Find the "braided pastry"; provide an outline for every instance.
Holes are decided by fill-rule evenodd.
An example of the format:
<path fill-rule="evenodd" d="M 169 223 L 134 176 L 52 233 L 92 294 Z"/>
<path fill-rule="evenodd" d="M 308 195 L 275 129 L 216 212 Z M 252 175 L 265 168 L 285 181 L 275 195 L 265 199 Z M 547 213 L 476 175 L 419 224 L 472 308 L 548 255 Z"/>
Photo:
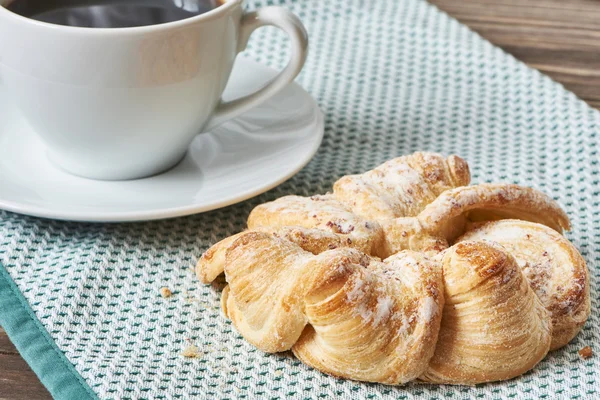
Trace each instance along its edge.
<path fill-rule="evenodd" d="M 407 382 L 418 377 L 425 369 L 434 351 L 440 324 L 443 301 L 442 273 L 440 268 L 420 253 L 402 252 L 383 263 L 350 248 L 329 250 L 315 256 L 293 243 L 266 233 L 249 232 L 237 239 L 228 251 L 226 271 L 229 285 L 223 294 L 223 307 L 226 314 L 247 340 L 263 351 L 276 352 L 292 349 L 296 356 L 309 365 L 334 375 L 348 378 L 394 384 Z"/>
<path fill-rule="evenodd" d="M 372 170 L 360 175 L 350 175 L 342 177 L 334 184 L 333 189 L 336 198 L 344 205 L 355 214 L 369 220 L 386 220 L 402 217 L 408 217 L 415 216 L 447 189 L 468 185 L 470 181 L 470 173 L 467 163 L 460 157 L 453 155 L 445 159 L 440 155 L 432 153 L 414 153 L 414 154 L 393 159 Z"/>
<path fill-rule="evenodd" d="M 252 230 L 271 232 L 281 231 L 286 236 L 290 227 L 305 228 L 301 236 L 315 238 L 304 243 L 319 242 L 322 249 L 336 247 L 351 247 L 373 256 L 385 258 L 405 249 L 429 253 L 442 251 L 464 231 L 466 222 L 472 219 L 479 220 L 515 217 L 545 224 L 560 232 L 570 226 L 566 215 L 554 201 L 542 193 L 533 189 L 509 184 L 482 184 L 451 189 L 444 192 L 415 217 L 403 217 L 378 221 L 365 219 L 351 212 L 332 195 L 321 195 L 309 197 L 288 196 L 257 206 L 248 217 L 248 227 Z M 197 269 L 198 276 L 202 282 L 209 283 L 222 273 L 224 268 L 224 258 L 214 256 L 223 253 L 236 237 L 230 237 L 217 244 L 207 251 Z M 308 248 L 298 238 L 288 237 L 306 250 L 315 253 L 314 249 Z"/>
<path fill-rule="evenodd" d="M 589 283 L 585 262 L 574 247 L 560 233 L 569 227 L 568 217 L 553 200 L 533 189 L 507 184 L 485 184 L 470 186 L 467 162 L 456 156 L 446 158 L 432 153 L 417 153 L 390 161 L 365 174 L 343 177 L 334 184 L 334 193 L 309 197 L 289 196 L 255 207 L 248 219 L 249 230 L 227 238 L 211 247 L 199 260 L 196 270 L 201 282 L 209 283 L 224 271 L 229 285 L 223 291 L 222 303 L 224 311 L 244 337 L 260 349 L 272 353 L 291 349 L 300 360 L 326 373 L 352 379 L 398 385 L 414 379 L 435 383 L 468 384 L 507 379 L 529 370 L 551 350 L 563 346 L 577 334 L 590 314 Z"/>
<path fill-rule="evenodd" d="M 445 253 L 442 262 L 444 274 L 445 296 L 446 305 L 443 310 L 442 323 L 435 353 L 422 380 L 434 383 L 469 384 L 508 379 L 519 375 L 529 370 L 545 357 L 550 347 L 552 327 L 548 313 L 533 292 L 517 265 L 516 260 L 499 245 L 491 243 L 465 241 L 454 246 Z"/>
<path fill-rule="evenodd" d="M 458 240 L 484 240 L 498 243 L 514 256 L 532 288 L 551 315 L 553 328 L 551 350 L 555 350 L 567 344 L 582 328 L 590 313 L 589 278 L 585 261 L 573 245 L 563 236 L 543 225 L 517 220 L 503 220 L 475 225 Z"/>

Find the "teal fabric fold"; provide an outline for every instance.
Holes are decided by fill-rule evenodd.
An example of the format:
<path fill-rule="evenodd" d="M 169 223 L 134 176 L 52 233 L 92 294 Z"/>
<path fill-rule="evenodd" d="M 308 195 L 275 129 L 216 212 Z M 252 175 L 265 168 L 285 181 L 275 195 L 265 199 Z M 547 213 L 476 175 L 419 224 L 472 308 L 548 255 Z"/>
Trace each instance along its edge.
<path fill-rule="evenodd" d="M 76 399 L 80 400 L 97 399 L 95 394 L 58 347 L 40 322 L 4 267 L 0 263 L 0 324 L 7 333 L 17 349 L 55 399 Z"/>

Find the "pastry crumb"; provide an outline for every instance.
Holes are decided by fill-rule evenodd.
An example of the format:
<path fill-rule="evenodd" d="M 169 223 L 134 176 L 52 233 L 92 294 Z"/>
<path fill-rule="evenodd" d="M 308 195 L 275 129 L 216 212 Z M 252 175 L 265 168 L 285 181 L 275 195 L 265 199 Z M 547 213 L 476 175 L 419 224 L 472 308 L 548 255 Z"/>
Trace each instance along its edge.
<path fill-rule="evenodd" d="M 163 298 L 167 298 L 172 296 L 172 293 L 170 289 L 166 287 L 162 287 L 160 290 L 160 293 Z"/>
<path fill-rule="evenodd" d="M 202 355 L 201 354 L 198 347 L 195 345 L 189 345 L 189 346 L 185 348 L 181 354 L 183 357 L 190 358 L 198 358 Z"/>
<path fill-rule="evenodd" d="M 592 357 L 593 353 L 592 349 L 590 346 L 586 346 L 578 351 L 578 354 L 584 359 L 588 359 Z"/>

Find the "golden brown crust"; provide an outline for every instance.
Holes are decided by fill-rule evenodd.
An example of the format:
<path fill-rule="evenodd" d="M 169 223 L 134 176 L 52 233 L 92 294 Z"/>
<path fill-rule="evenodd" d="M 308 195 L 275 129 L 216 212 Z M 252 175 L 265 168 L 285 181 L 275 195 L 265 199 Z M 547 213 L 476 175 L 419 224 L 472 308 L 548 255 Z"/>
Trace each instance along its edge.
<path fill-rule="evenodd" d="M 455 187 L 465 186 L 469 184 L 471 180 L 470 170 L 467 162 L 462 158 L 456 155 L 451 155 L 447 157 L 448 171 L 452 178 L 452 186 Z"/>
<path fill-rule="evenodd" d="M 305 308 L 309 323 L 299 340 L 292 349 L 295 355 L 305 363 L 331 375 L 358 380 L 394 384 L 401 384 L 414 379 L 424 372 L 433 353 L 437 337 L 443 304 L 441 269 L 421 254 L 412 252 L 403 252 L 383 262 L 371 261 L 365 267 L 360 264 L 360 256 L 356 255 L 354 260 L 337 264 L 337 268 L 328 270 L 330 275 L 320 277 L 307 295 Z M 326 257 L 339 256 L 331 251 Z M 343 251 L 356 254 L 355 250 L 348 249 Z"/>
<path fill-rule="evenodd" d="M 306 228 L 317 229 L 334 233 L 346 241 L 350 240 L 349 245 L 365 253 L 382 257 L 383 235 L 381 228 L 377 222 L 367 220 L 354 214 L 331 195 L 319 195 L 310 197 L 290 196 L 285 196 L 274 201 L 257 206 L 251 213 L 248 219 L 248 228 L 253 229 L 267 226 L 274 227 L 297 226 Z"/>
<path fill-rule="evenodd" d="M 351 211 L 357 215 L 370 220 L 386 220 L 401 217 L 416 216 L 428 204 L 444 191 L 451 188 L 467 185 L 471 179 L 467 163 L 461 158 L 457 156 L 451 156 L 446 159 L 441 155 L 433 153 L 418 152 L 413 154 L 393 159 L 364 174 L 344 176 L 335 183 L 333 187 L 335 197 Z"/>
<path fill-rule="evenodd" d="M 397 385 L 416 378 L 435 383 L 473 384 L 515 377 L 533 367 L 550 349 L 564 345 L 578 332 L 590 313 L 589 280 L 583 258 L 558 232 L 570 228 L 567 216 L 551 198 L 533 189 L 509 184 L 484 184 L 467 187 L 470 177 L 466 161 L 454 155 L 445 159 L 437 154 L 419 153 L 392 160 L 364 174 L 345 177 L 336 182 L 333 194 L 304 197 L 290 195 L 256 207 L 247 219 L 250 230 L 218 242 L 201 257 L 196 269 L 200 281 L 209 282 L 224 271 L 229 284 L 222 293 L 223 310 L 246 339 L 265 352 L 292 350 L 300 360 L 324 372 L 346 378 Z M 517 240 L 506 235 L 507 229 L 519 231 Z M 496 221 L 507 217 L 533 221 Z M 440 328 L 441 309 L 445 299 L 443 322 Z M 529 234 L 537 239 L 523 245 Z M 447 248 L 464 234 L 453 247 Z"/>
<path fill-rule="evenodd" d="M 371 255 L 384 258 L 404 249 L 429 252 L 442 250 L 464 232 L 467 221 L 471 219 L 484 220 L 515 217 L 544 224 L 560 232 L 570 227 L 568 218 L 562 209 L 554 201 L 544 194 L 534 189 L 510 184 L 483 184 L 473 186 L 461 187 L 445 191 L 416 216 L 381 220 L 368 220 L 356 215 L 332 195 L 306 197 L 294 196 L 287 196 L 266 204 L 260 205 L 253 210 L 249 218 L 248 224 L 250 228 L 270 226 L 275 227 L 294 225 L 329 231 L 338 235 L 344 240 L 353 241 L 349 246 Z"/>
<path fill-rule="evenodd" d="M 297 357 L 306 363 L 333 375 L 354 379 L 392 384 L 403 383 L 416 378 L 423 373 L 434 351 L 443 305 L 443 291 L 441 269 L 420 253 L 403 252 L 383 262 L 371 258 L 353 249 L 345 248 L 330 250 L 315 256 L 288 241 L 266 233 L 250 232 L 238 238 L 227 253 L 226 276 L 229 286 L 225 293 L 224 311 L 244 337 L 261 350 L 271 352 L 283 351 L 292 348 Z"/>
<path fill-rule="evenodd" d="M 527 371 L 544 358 L 550 348 L 551 334 L 551 324 L 549 315 L 524 278 L 513 257 L 500 246 L 478 242 L 460 242 L 448 250 L 442 258 L 445 290 L 445 303 L 439 337 L 435 353 L 426 373 L 420 378 L 426 382 L 473 385 L 478 383 L 509 379 Z"/>
<path fill-rule="evenodd" d="M 226 252 L 240 235 L 241 235 L 245 232 L 243 232 L 224 239 L 210 247 L 206 252 L 204 252 L 198 261 L 195 268 L 196 275 L 201 282 L 205 284 L 211 283 L 213 281 L 224 271 Z"/>
<path fill-rule="evenodd" d="M 517 261 L 532 288 L 551 315 L 553 324 L 553 334 L 551 351 L 564 346 L 580 331 L 590 314 L 589 276 L 585 261 L 574 246 L 564 237 L 546 226 L 525 221 L 515 220 L 504 220 L 481 224 L 477 224 L 459 240 L 485 240 L 501 244 Z"/>
<path fill-rule="evenodd" d="M 461 187 L 449 190 L 443 193 L 423 210 L 418 217 L 425 230 L 429 232 L 449 232 L 448 224 L 456 223 L 456 218 L 467 213 L 468 219 L 475 221 L 481 221 L 511 218 L 540 223 L 550 227 L 558 232 L 571 229 L 568 217 L 556 202 L 543 193 L 531 188 L 510 184 L 481 184 L 477 185 Z"/>
<path fill-rule="evenodd" d="M 510 184 L 483 184 L 473 186 L 456 188 L 444 192 L 430 204 L 415 218 L 398 218 L 379 222 L 384 232 L 383 254 L 390 255 L 404 249 L 428 252 L 438 252 L 444 249 L 465 231 L 466 224 L 473 218 L 479 220 L 507 218 L 513 216 L 528 220 L 538 221 L 559 231 L 569 228 L 569 220 L 565 213 L 554 201 L 544 194 L 534 189 Z"/>
<path fill-rule="evenodd" d="M 261 350 L 268 352 L 278 352 L 288 350 L 298 339 L 307 322 L 303 312 L 303 297 L 307 290 L 306 275 L 309 271 L 306 267 L 310 254 L 291 242 L 263 232 L 249 232 L 241 235 L 227 251 L 225 270 L 228 287 L 226 305 L 224 310 L 238 330 L 247 340 Z"/>
<path fill-rule="evenodd" d="M 428 382 L 459 384 L 472 384 L 510 378 L 521 374 L 534 366 L 548 351 L 551 339 L 551 318 L 529 286 L 512 256 L 501 247 L 483 242 L 461 242 L 445 252 L 442 260 L 443 278 L 440 267 L 421 253 L 404 251 L 381 262 L 350 248 L 329 250 L 315 256 L 291 242 L 268 233 L 250 232 L 240 236 L 227 252 L 225 273 L 229 285 L 223 293 L 224 311 L 245 338 L 263 351 L 276 352 L 291 349 L 300 360 L 322 371 L 339 377 L 390 384 L 400 384 L 419 377 Z"/>
<path fill-rule="evenodd" d="M 382 252 L 387 255 L 392 255 L 404 250 L 410 250 L 423 252 L 431 255 L 438 253 L 448 248 L 448 243 L 443 234 L 436 233 L 432 234 L 424 230 L 418 219 L 410 217 L 408 218 L 399 218 L 382 222 L 381 226 L 384 232 L 385 239 Z"/>
<path fill-rule="evenodd" d="M 210 248 L 202 255 L 197 264 L 195 269 L 197 277 L 201 282 L 206 284 L 211 282 L 224 271 L 226 251 L 230 248 L 234 241 L 242 235 L 249 232 L 260 232 L 271 233 L 276 236 L 284 238 L 298 245 L 304 250 L 314 254 L 318 254 L 324 251 L 341 247 L 352 247 L 353 243 L 351 239 L 343 237 L 334 233 L 317 229 L 311 229 L 294 226 L 273 227 L 269 226 L 256 227 L 249 231 L 245 231 L 227 238 L 217 243 Z"/>

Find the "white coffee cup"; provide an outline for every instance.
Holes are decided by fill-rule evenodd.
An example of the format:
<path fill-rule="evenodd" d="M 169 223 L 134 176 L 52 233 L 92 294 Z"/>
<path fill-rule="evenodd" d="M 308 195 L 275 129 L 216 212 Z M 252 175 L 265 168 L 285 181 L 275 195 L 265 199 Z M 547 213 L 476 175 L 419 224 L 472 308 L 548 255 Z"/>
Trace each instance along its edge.
<path fill-rule="evenodd" d="M 295 78 L 303 66 L 307 52 L 307 34 L 299 19 L 286 9 L 276 6 L 263 8 L 253 12 L 243 12 L 242 0 L 228 0 L 222 5 L 206 13 L 169 23 L 131 28 L 82 28 L 45 23 L 21 16 L 3 8 L 14 0 L 0 0 L 0 83 L 47 147 L 50 159 L 63 169 L 79 176 L 97 179 L 115 180 L 139 178 L 155 174 L 170 168 L 181 160 L 194 136 L 246 111 L 274 95 Z M 291 39 L 292 51 L 291 60 L 275 79 L 253 94 L 228 102 L 221 101 L 236 55 L 244 49 L 251 34 L 255 29 L 265 25 L 273 25 L 285 31 Z"/>

